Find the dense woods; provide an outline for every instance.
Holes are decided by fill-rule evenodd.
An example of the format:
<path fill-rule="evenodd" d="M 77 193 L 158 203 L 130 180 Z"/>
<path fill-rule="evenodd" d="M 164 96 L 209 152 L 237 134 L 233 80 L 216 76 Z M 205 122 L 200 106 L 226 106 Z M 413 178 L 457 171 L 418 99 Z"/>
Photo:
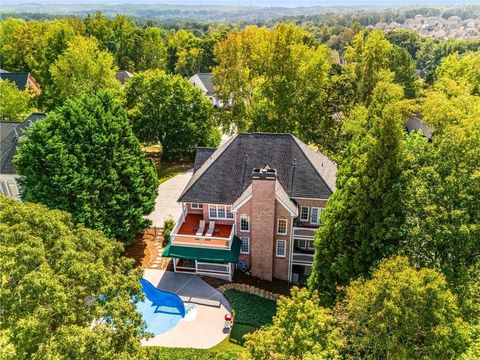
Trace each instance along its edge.
<path fill-rule="evenodd" d="M 291 296 L 280 300 L 273 324 L 246 337 L 244 357 L 258 359 L 364 358 L 369 359 L 475 359 L 480 351 L 480 257 L 480 40 L 426 38 L 411 30 L 399 29 L 385 31 L 364 27 L 379 21 L 400 21 L 416 14 L 439 15 L 434 9 L 421 9 L 414 12 L 358 14 L 314 15 L 265 21 L 261 24 L 185 24 L 174 26 L 122 16 L 107 17 L 99 13 L 67 18 L 25 21 L 8 17 L 0 23 L 0 62 L 3 70 L 31 73 L 43 89 L 37 96 L 20 91 L 11 83 L 0 80 L 0 116 L 7 121 L 20 121 L 33 109 L 48 112 L 48 118 L 31 126 L 15 158 L 24 200 L 41 205 L 0 200 L 0 250 L 2 257 L 2 293 L 1 354 L 7 358 L 111 358 L 115 355 L 141 359 L 147 352 L 137 349 L 143 328 L 128 299 L 138 294 L 137 276 L 120 254 L 119 240 L 127 242 L 148 225 L 143 216 L 153 210 L 157 181 L 152 165 L 145 160 L 141 145 L 161 145 L 163 159 L 192 159 L 196 146 L 218 147 L 222 132 L 290 132 L 338 162 L 336 189 L 323 212 L 315 241 L 315 258 L 307 289 L 293 289 Z M 197 72 L 212 72 L 216 95 L 224 106 L 216 109 L 188 79 Z M 422 132 L 405 132 L 405 121 L 416 114 L 434 134 L 427 139 Z M 113 316 L 114 326 L 92 327 L 86 326 L 99 316 Z M 94 306 L 72 301 L 73 291 L 94 300 Z M 123 85 L 114 77 L 118 70 L 126 70 L 134 75 Z M 17 308 L 16 295 L 28 300 L 24 308 Z M 27 280 L 36 285 L 32 291 L 22 285 Z M 55 294 L 51 303 L 40 294 Z M 52 312 L 37 314 L 39 307 Z M 78 334 L 79 347 L 71 335 Z M 81 352 L 92 345 L 92 353 Z"/>

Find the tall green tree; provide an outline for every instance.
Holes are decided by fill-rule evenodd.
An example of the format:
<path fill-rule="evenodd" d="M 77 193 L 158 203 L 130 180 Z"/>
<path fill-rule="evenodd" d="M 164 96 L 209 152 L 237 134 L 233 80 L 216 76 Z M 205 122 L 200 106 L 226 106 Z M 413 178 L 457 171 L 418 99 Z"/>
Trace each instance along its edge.
<path fill-rule="evenodd" d="M 461 83 L 460 86 L 466 86 L 472 95 L 480 96 L 480 52 L 468 52 L 460 56 L 457 52 L 442 59 L 440 66 L 436 70 L 436 74 L 439 84 L 444 83 L 449 81 L 457 83 Z M 448 89 L 443 88 L 444 92 Z M 439 87 L 436 83 L 437 89 Z"/>
<path fill-rule="evenodd" d="M 154 169 L 145 159 L 139 143 L 132 131 L 126 113 L 119 103 L 109 93 L 102 93 L 96 96 L 87 96 L 74 100 L 68 100 L 63 107 L 50 114 L 48 118 L 37 122 L 26 132 L 27 138 L 19 147 L 15 162 L 18 171 L 20 175 L 19 182 L 22 189 L 22 196 L 25 200 L 44 204 L 51 208 L 71 212 L 73 221 L 82 223 L 91 228 L 100 230 L 107 236 L 127 241 L 131 240 L 137 233 L 146 227 L 147 223 L 143 216 L 153 210 L 156 194 L 157 181 Z"/>
<path fill-rule="evenodd" d="M 352 358 L 375 359 L 447 359 L 458 358 L 466 349 L 469 343 L 469 328 L 462 318 L 457 304 L 457 300 L 450 290 L 444 276 L 435 270 L 426 268 L 417 270 L 410 265 L 406 257 L 396 257 L 383 261 L 373 273 L 371 280 L 360 279 L 353 281 L 346 291 L 346 296 L 337 309 L 346 342 L 346 351 Z"/>
<path fill-rule="evenodd" d="M 115 74 L 116 70 L 113 57 L 110 53 L 99 49 L 97 41 L 93 38 L 89 38 L 78 36 L 69 41 L 67 48 L 50 67 L 50 71 L 52 78 L 52 93 L 51 97 L 54 104 L 57 105 L 69 98 L 79 97 L 85 94 L 92 94 L 107 89 L 113 90 L 118 87 L 118 83 L 115 78 Z"/>
<path fill-rule="evenodd" d="M 233 31 L 215 49 L 218 65 L 213 69 L 214 79 L 220 97 L 225 104 L 229 104 L 228 110 L 224 114 L 224 126 L 233 126 L 240 131 L 286 132 L 295 134 L 307 142 L 316 141 L 321 148 L 327 147 L 326 140 L 335 122 L 331 108 L 327 106 L 329 79 L 332 63 L 329 50 L 324 46 L 314 46 L 308 33 L 293 24 L 281 24 L 270 30 L 253 26 L 240 31 Z"/>
<path fill-rule="evenodd" d="M 368 104 L 371 98 L 374 89 L 380 81 L 384 81 L 390 77 L 389 72 L 394 73 L 394 82 L 403 86 L 407 97 L 415 97 L 416 93 L 415 78 L 416 80 L 416 70 L 414 61 L 408 51 L 389 42 L 382 31 L 378 30 L 374 30 L 370 32 L 362 31 L 355 37 L 353 46 L 349 47 L 346 52 L 347 67 L 351 68 L 353 73 L 352 78 L 356 88 L 356 102 Z"/>
<path fill-rule="evenodd" d="M 122 256 L 122 247 L 119 242 L 112 241 L 99 232 L 74 224 L 69 213 L 50 209 L 42 205 L 20 202 L 0 196 L 0 258 L 1 288 L 0 306 L 2 310 L 2 319 L 0 323 L 0 359 L 129 359 L 135 356 L 140 347 L 140 338 L 144 336 L 142 319 L 136 311 L 133 298 L 141 296 L 139 280 L 140 273 L 132 270 L 132 261 Z"/>
<path fill-rule="evenodd" d="M 12 82 L 3 80 L 0 80 L 0 120 L 5 121 L 23 121 L 28 114 L 30 110 L 30 97 L 28 93 L 24 91 L 19 90 L 16 85 Z"/>
<path fill-rule="evenodd" d="M 139 73 L 126 84 L 126 100 L 129 116 L 132 122 L 134 130 L 141 142 L 149 143 L 157 143 L 162 145 L 163 157 L 173 157 L 178 158 L 194 156 L 195 146 L 218 146 L 220 139 L 219 131 L 215 127 L 211 116 L 212 106 L 208 99 L 192 84 L 185 79 L 177 75 L 168 75 L 161 71 L 148 71 L 143 73 Z"/>
<path fill-rule="evenodd" d="M 315 255 L 309 285 L 312 289 L 318 289 L 325 304 L 331 305 L 336 296 L 337 285 L 346 285 L 354 278 L 360 275 L 368 275 L 373 267 L 383 258 L 392 254 L 398 250 L 402 236 L 401 228 L 404 223 L 402 172 L 403 168 L 403 120 L 400 110 L 400 102 L 403 96 L 401 87 L 388 82 L 380 82 L 375 88 L 369 108 L 358 104 L 345 124 L 345 129 L 351 137 L 340 164 L 337 175 L 336 191 L 330 198 L 322 217 L 322 225 L 317 232 L 315 243 Z"/>
<path fill-rule="evenodd" d="M 438 85 L 441 90 L 436 89 L 425 93 L 422 109 L 424 120 L 434 128 L 432 143 L 427 143 L 424 139 L 411 136 L 407 142 L 408 157 L 411 161 L 412 173 L 409 180 L 406 202 L 408 208 L 407 227 L 408 240 L 405 247 L 409 255 L 421 265 L 438 268 L 445 274 L 450 284 L 455 288 L 463 288 L 463 280 L 469 278 L 470 269 L 478 260 L 480 253 L 479 233 L 480 229 L 480 209 L 478 205 L 478 196 L 480 189 L 480 97 L 470 94 L 471 87 L 465 85 L 463 80 L 459 84 L 443 83 Z"/>
<path fill-rule="evenodd" d="M 416 55 L 420 48 L 422 39 L 417 31 L 408 29 L 401 28 L 388 31 L 385 35 L 386 37 L 391 43 L 407 50 L 413 59 L 416 59 Z"/>
<path fill-rule="evenodd" d="M 148 27 L 141 30 L 137 40 L 136 51 L 136 55 L 134 60 L 135 64 L 135 69 L 138 71 L 142 71 L 150 69 L 158 69 L 165 70 L 166 64 L 166 46 L 162 30 L 154 27 Z"/>
<path fill-rule="evenodd" d="M 340 330 L 337 326 L 337 322 L 330 309 L 322 308 L 317 293 L 310 296 L 306 289 L 292 288 L 290 297 L 281 297 L 277 304 L 277 313 L 274 317 L 272 325 L 245 336 L 246 340 L 245 346 L 251 358 L 257 359 L 339 359 L 342 342 Z"/>

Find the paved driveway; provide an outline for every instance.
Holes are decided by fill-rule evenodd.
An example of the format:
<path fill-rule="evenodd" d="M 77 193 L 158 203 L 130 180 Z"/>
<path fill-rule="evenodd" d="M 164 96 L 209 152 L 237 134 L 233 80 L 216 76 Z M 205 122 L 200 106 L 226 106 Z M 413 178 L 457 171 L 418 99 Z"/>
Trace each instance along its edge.
<path fill-rule="evenodd" d="M 164 228 L 163 227 L 165 219 L 171 218 L 175 221 L 177 221 L 181 213 L 182 209 L 181 205 L 177 201 L 178 198 L 190 179 L 193 173 L 193 170 L 189 170 L 166 181 L 159 185 L 158 191 L 158 195 L 156 199 L 155 208 L 153 212 L 146 217 L 152 221 L 152 226 Z"/>
<path fill-rule="evenodd" d="M 162 334 L 155 336 L 148 340 L 143 340 L 142 344 L 148 346 L 180 347 L 197 348 L 210 348 L 216 345 L 222 341 L 228 336 L 229 332 L 224 326 L 224 317 L 226 313 L 230 313 L 230 306 L 226 298 L 217 290 L 206 283 L 197 275 L 176 273 L 163 270 L 145 269 L 143 277 L 149 281 L 159 289 L 175 293 L 180 296 L 185 303 L 191 303 L 195 304 L 198 310 L 196 318 L 190 322 L 183 319 L 174 327 L 170 330 Z"/>

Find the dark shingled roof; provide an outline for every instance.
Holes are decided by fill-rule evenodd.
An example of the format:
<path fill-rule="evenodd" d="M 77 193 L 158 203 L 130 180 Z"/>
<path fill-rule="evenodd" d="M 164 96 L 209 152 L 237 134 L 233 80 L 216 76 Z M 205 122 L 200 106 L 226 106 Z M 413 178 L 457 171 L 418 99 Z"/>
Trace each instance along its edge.
<path fill-rule="evenodd" d="M 116 73 L 116 78 L 121 84 L 125 84 L 127 80 L 134 76 L 133 75 L 133 74 L 125 70 L 121 70 L 117 72 Z"/>
<path fill-rule="evenodd" d="M 196 153 L 194 165 L 194 172 L 198 170 L 205 162 L 216 150 L 216 148 L 198 147 L 196 149 Z"/>
<path fill-rule="evenodd" d="M 29 72 L 15 72 L 17 73 L 9 72 L 0 72 L 0 79 L 3 80 L 7 80 L 15 83 L 18 89 L 24 91 L 27 84 Z"/>
<path fill-rule="evenodd" d="M 24 122 L 6 122 L 0 121 L 0 173 L 5 174 L 17 174 L 12 162 L 14 156 L 16 155 L 19 136 L 22 136 L 24 129 L 37 120 L 45 117 L 45 113 L 32 113 Z"/>
<path fill-rule="evenodd" d="M 196 75 L 198 76 L 204 85 L 207 90 L 207 94 L 208 96 L 212 96 L 215 94 L 213 82 L 211 73 L 197 73 Z"/>
<path fill-rule="evenodd" d="M 183 202 L 215 203 L 232 204 L 251 183 L 253 169 L 268 166 L 276 170 L 278 180 L 290 197 L 315 198 L 327 199 L 335 189 L 336 164 L 320 153 L 315 151 L 292 135 L 288 134 L 250 133 L 241 133 L 231 139 L 220 147 L 204 161 L 207 151 L 202 147 L 195 160 L 195 172 L 180 197 L 178 201 Z M 200 168 L 196 166 L 201 163 Z"/>

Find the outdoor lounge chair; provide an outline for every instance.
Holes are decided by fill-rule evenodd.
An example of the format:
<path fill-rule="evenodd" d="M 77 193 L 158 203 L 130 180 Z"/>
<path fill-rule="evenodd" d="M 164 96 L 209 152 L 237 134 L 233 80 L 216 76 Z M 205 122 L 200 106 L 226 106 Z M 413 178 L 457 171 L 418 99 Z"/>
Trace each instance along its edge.
<path fill-rule="evenodd" d="M 205 229 L 205 220 L 200 220 L 199 227 L 196 233 L 196 236 L 202 236 L 203 232 Z"/>
<path fill-rule="evenodd" d="M 210 221 L 209 224 L 209 226 L 207 231 L 205 235 L 207 237 L 211 237 L 213 234 L 215 227 L 215 223 L 214 221 Z"/>

